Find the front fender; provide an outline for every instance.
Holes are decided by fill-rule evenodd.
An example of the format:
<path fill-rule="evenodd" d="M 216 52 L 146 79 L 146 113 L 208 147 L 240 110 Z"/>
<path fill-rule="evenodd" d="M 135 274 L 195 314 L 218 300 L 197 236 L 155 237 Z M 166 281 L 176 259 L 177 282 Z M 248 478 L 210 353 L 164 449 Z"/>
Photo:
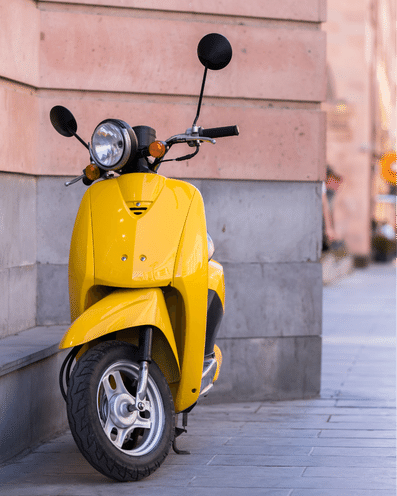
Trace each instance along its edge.
<path fill-rule="evenodd" d="M 146 325 L 155 326 L 163 333 L 169 344 L 174 356 L 179 370 L 180 368 L 176 343 L 162 291 L 158 287 L 149 289 L 118 289 L 91 306 L 76 319 L 61 340 L 59 348 L 62 349 L 84 344 L 107 334 L 138 326 Z"/>

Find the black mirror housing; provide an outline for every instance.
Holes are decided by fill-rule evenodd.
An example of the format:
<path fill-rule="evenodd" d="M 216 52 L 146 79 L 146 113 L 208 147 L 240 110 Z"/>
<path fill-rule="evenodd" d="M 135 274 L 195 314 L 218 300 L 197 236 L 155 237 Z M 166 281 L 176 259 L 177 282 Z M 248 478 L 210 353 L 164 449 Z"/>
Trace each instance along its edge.
<path fill-rule="evenodd" d="M 54 106 L 50 112 L 50 119 L 53 126 L 57 132 L 63 136 L 67 137 L 71 137 L 76 135 L 77 129 L 77 123 L 72 113 L 66 108 L 62 106 Z"/>
<path fill-rule="evenodd" d="M 200 62 L 207 68 L 213 70 L 218 70 L 222 69 L 228 65 L 232 57 L 232 48 L 229 41 L 222 35 L 216 33 L 212 33 L 203 37 L 198 44 L 197 52 Z"/>

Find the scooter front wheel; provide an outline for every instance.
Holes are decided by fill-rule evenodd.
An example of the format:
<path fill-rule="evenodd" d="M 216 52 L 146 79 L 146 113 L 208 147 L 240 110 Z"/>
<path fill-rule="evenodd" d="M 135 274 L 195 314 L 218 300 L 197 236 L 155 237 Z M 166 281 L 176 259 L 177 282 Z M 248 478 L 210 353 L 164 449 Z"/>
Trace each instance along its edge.
<path fill-rule="evenodd" d="M 97 470 L 108 477 L 121 481 L 137 481 L 149 475 L 160 466 L 167 456 L 174 438 L 175 415 L 172 396 L 167 383 L 161 371 L 155 362 L 150 363 L 146 397 L 139 410 L 134 406 L 139 374 L 138 349 L 128 343 L 117 341 L 106 341 L 88 350 L 78 361 L 73 371 L 68 390 L 67 405 L 68 419 L 72 434 L 79 449 L 90 464 Z"/>

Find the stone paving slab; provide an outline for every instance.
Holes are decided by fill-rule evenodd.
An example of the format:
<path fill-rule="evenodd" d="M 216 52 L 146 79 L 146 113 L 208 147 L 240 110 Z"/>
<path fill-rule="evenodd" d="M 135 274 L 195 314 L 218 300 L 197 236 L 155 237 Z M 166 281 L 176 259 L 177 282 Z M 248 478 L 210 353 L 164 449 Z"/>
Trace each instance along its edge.
<path fill-rule="evenodd" d="M 338 467 L 308 467 L 301 476 L 306 477 L 324 477 L 347 478 L 364 478 L 366 481 L 371 480 L 390 480 L 393 484 L 396 474 L 394 468 L 381 468 L 359 467 L 351 467 L 351 466 L 342 468 Z"/>
<path fill-rule="evenodd" d="M 347 400 L 343 399 L 338 399 L 336 403 L 338 407 L 361 408 L 365 406 L 369 408 L 390 409 L 394 409 L 395 411 L 396 405 L 396 401 L 392 399 L 388 400 L 383 399 L 375 400 L 369 400 L 365 398 L 359 398 L 357 399 L 351 399 Z"/>
<path fill-rule="evenodd" d="M 354 438 L 363 439 L 367 438 L 372 439 L 385 439 L 396 440 L 396 430 L 382 430 L 377 431 L 369 429 L 370 430 L 346 430 L 342 431 L 338 430 L 333 431 L 331 430 L 323 430 L 319 435 L 319 437 L 324 438 Z M 374 427 L 374 425 L 371 426 Z"/>
<path fill-rule="evenodd" d="M 396 449 L 396 439 L 394 438 L 385 439 L 375 438 L 345 438 L 323 438 L 319 437 L 315 438 L 310 437 L 306 438 L 300 437 L 292 437 L 288 438 L 284 437 L 249 437 L 245 436 L 240 438 L 232 438 L 227 441 L 226 445 L 231 446 L 261 446 L 265 444 L 267 446 L 283 446 L 287 447 L 296 446 L 303 446 L 318 447 L 342 448 L 345 447 L 362 447 L 381 448 L 383 447 Z"/>
<path fill-rule="evenodd" d="M 373 456 L 380 457 L 389 457 L 393 458 L 396 454 L 396 447 L 356 447 L 344 447 L 338 446 L 338 450 L 335 450 L 335 447 L 325 446 L 321 446 L 319 447 L 313 447 L 310 453 L 311 456 L 317 456 L 358 457 L 364 456 L 365 457 L 369 457 Z"/>
<path fill-rule="evenodd" d="M 382 467 L 391 468 L 395 467 L 395 460 L 394 456 L 388 456 L 382 457 L 382 466 L 379 462 L 379 457 L 373 456 L 351 456 L 348 460 L 344 457 L 339 457 L 336 449 L 334 456 L 297 456 L 285 455 L 287 456 L 271 456 L 247 454 L 243 455 L 215 455 L 205 464 L 224 466 L 249 467 L 253 466 L 258 467 L 325 467 L 344 467 L 348 464 L 349 467 L 373 467 L 371 468 Z"/>
<path fill-rule="evenodd" d="M 293 490 L 289 496 L 375 496 L 374 490 L 370 489 L 369 490 L 363 489 L 354 489 L 350 490 L 340 489 L 335 489 L 321 488 L 321 495 L 317 489 L 309 489 L 305 488 L 303 489 Z M 376 489 L 376 496 L 395 496 L 396 494 L 395 489 L 389 490 L 382 490 Z"/>
<path fill-rule="evenodd" d="M 269 476 L 259 477 L 248 475 L 247 471 L 245 477 L 232 476 L 225 478 L 222 473 L 216 476 L 211 477 L 206 474 L 197 476 L 189 482 L 189 486 L 213 488 L 215 490 L 220 487 L 239 488 L 244 489 L 252 487 L 275 488 L 292 488 L 296 489 L 300 488 L 315 489 L 319 490 L 319 496 L 323 494 L 320 492 L 324 487 L 332 489 L 371 489 L 376 492 L 379 489 L 386 489 L 390 490 L 395 489 L 395 481 L 391 480 L 385 480 L 381 475 L 378 477 L 335 477 L 332 473 L 327 477 L 285 477 Z"/>
<path fill-rule="evenodd" d="M 153 486 L 147 487 L 140 485 L 136 485 L 131 490 L 131 484 L 123 484 L 122 487 L 117 489 L 118 496 L 131 496 L 136 491 L 141 496 L 153 496 L 154 491 L 158 492 L 163 496 L 209 496 L 209 491 L 207 487 L 165 487 L 163 486 L 153 489 Z M 91 496 L 94 494 L 91 487 L 87 486 L 83 486 L 52 484 L 50 485 L 43 485 L 39 496 L 76 496 Z M 290 496 L 292 492 L 288 489 L 268 489 L 261 487 L 257 488 L 244 488 L 244 496 Z M 11 489 L 5 494 L 8 496 L 32 496 L 32 485 L 28 484 L 15 489 Z M 95 496 L 109 496 L 114 494 L 114 487 L 110 484 L 101 486 L 98 484 L 95 488 Z M 219 496 L 242 496 L 240 488 L 228 488 L 216 488 L 216 495 Z M 389 496 L 389 494 L 383 493 L 379 496 Z M 344 496 L 342 493 L 337 496 Z"/>
<path fill-rule="evenodd" d="M 395 347 L 392 340 L 395 335 L 395 308 L 390 303 L 395 292 L 395 271 L 391 266 L 373 266 L 368 269 L 358 271 L 334 285 L 324 288 L 323 363 L 321 397 L 307 400 L 212 405 L 202 402 L 189 417 L 188 434 L 181 437 L 179 443 L 181 449 L 189 449 L 192 454 L 183 456 L 171 453 L 157 472 L 141 482 L 120 484 L 108 480 L 92 468 L 79 453 L 69 432 L 0 467 L 0 496 L 92 496 L 127 495 L 152 496 L 157 493 L 165 496 L 322 496 L 396 496 L 395 447 L 396 443 L 395 402 Z"/>

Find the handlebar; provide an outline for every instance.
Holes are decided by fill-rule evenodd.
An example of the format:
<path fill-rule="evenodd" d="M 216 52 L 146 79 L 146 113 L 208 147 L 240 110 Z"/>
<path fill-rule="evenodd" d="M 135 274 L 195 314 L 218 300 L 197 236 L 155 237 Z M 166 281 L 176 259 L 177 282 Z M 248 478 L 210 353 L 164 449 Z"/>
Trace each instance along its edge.
<path fill-rule="evenodd" d="M 192 146 L 196 146 L 201 141 L 207 141 L 215 144 L 215 139 L 213 138 L 218 138 L 230 136 L 235 136 L 239 135 L 239 131 L 238 126 L 228 126 L 204 129 L 201 127 L 194 127 L 187 129 L 185 133 L 181 134 L 175 135 L 168 139 L 164 143 L 169 147 L 170 147 L 177 143 L 187 143 Z"/>
<path fill-rule="evenodd" d="M 211 138 L 216 138 L 232 136 L 237 136 L 239 135 L 239 131 L 238 126 L 234 125 L 236 126 L 228 126 L 212 128 L 205 129 L 201 128 L 199 130 L 199 136 L 203 136 Z"/>
<path fill-rule="evenodd" d="M 205 129 L 201 127 L 197 126 L 187 129 L 184 134 L 175 135 L 163 142 L 161 142 L 165 147 L 165 153 L 161 157 L 157 157 L 154 161 L 149 164 L 149 168 L 156 173 L 160 163 L 174 160 L 178 161 L 187 160 L 197 155 L 201 142 L 209 142 L 215 145 L 215 138 L 218 138 L 239 135 L 239 129 L 237 125 L 233 126 L 227 126 Z M 187 143 L 189 146 L 197 148 L 195 152 L 184 156 L 167 160 L 163 160 L 164 156 L 173 145 L 178 143 Z M 86 168 L 81 176 L 75 178 L 65 183 L 66 187 L 82 179 L 84 184 L 88 186 L 94 181 L 100 177 L 107 178 L 107 172 L 105 175 L 103 171 L 96 177 L 90 179 L 86 173 Z M 140 157 L 148 157 L 150 154 L 147 148 L 142 148 Z"/>

